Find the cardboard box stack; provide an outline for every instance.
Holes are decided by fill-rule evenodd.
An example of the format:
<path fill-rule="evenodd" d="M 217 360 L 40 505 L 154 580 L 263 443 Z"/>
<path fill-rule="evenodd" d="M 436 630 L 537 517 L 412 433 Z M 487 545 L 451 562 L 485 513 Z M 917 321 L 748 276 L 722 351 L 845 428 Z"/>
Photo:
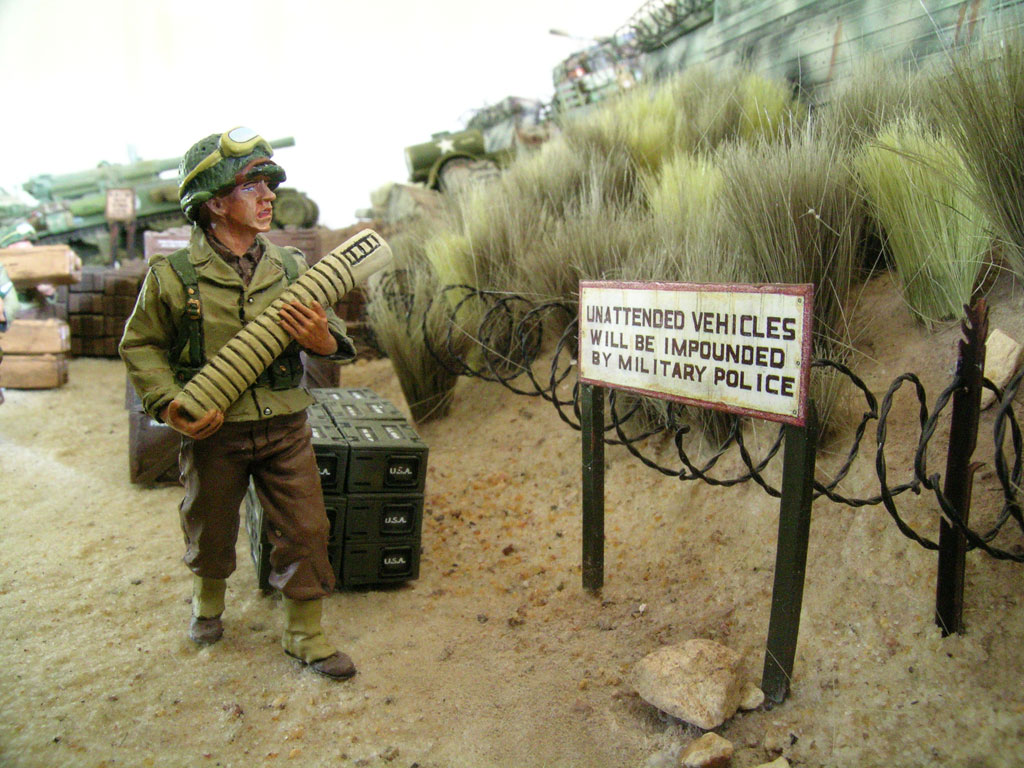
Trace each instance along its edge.
<path fill-rule="evenodd" d="M 82 263 L 78 256 L 67 245 L 24 246 L 20 245 L 0 249 L 0 261 L 5 267 L 9 277 L 18 288 L 29 288 L 41 283 L 48 283 L 54 285 L 66 285 L 76 283 L 81 279 Z"/>
<path fill-rule="evenodd" d="M 15 389 L 42 389 L 59 387 L 68 382 L 67 357 L 70 347 L 68 324 L 58 319 L 34 320 L 17 319 L 9 324 L 7 332 L 0 333 L 0 347 L 3 351 L 3 359 L 0 363 L 0 387 Z"/>

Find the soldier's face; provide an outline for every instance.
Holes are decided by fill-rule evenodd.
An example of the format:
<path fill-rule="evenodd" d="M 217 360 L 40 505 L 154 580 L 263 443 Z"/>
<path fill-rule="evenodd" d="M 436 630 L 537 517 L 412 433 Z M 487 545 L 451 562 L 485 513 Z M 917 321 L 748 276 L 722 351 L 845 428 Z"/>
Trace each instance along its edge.
<path fill-rule="evenodd" d="M 238 185 L 227 195 L 214 199 L 211 203 L 218 203 L 214 207 L 214 212 L 220 215 L 229 226 L 257 232 L 265 232 L 270 230 L 273 214 L 273 200 L 277 198 L 264 179 L 259 179 Z"/>

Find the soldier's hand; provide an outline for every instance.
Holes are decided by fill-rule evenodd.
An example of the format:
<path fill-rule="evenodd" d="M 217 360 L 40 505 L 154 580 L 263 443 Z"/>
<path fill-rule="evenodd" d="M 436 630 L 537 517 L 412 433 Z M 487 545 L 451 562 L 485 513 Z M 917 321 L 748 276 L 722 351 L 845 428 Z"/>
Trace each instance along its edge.
<path fill-rule="evenodd" d="M 326 310 L 315 300 L 309 308 L 296 300 L 282 306 L 279 312 L 279 323 L 300 346 L 318 355 L 331 355 L 337 351 L 337 340 L 329 331 Z"/>
<path fill-rule="evenodd" d="M 160 416 L 163 421 L 180 433 L 197 440 L 202 440 L 212 435 L 223 425 L 224 415 L 220 410 L 212 409 L 198 419 L 192 420 L 177 400 L 172 400 L 162 411 Z"/>

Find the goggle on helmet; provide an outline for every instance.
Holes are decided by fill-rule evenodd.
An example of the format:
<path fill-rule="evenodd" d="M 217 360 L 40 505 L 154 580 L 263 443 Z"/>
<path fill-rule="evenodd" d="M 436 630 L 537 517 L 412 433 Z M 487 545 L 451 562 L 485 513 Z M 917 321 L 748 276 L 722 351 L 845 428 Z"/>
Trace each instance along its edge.
<path fill-rule="evenodd" d="M 274 152 L 268 142 L 252 130 L 244 127 L 236 127 L 220 135 L 212 134 L 193 145 L 184 156 L 179 167 L 179 197 L 181 209 L 189 220 L 196 221 L 200 206 L 216 195 L 242 183 L 258 178 L 266 179 L 269 186 L 274 189 L 287 178 L 283 168 L 270 160 Z"/>

